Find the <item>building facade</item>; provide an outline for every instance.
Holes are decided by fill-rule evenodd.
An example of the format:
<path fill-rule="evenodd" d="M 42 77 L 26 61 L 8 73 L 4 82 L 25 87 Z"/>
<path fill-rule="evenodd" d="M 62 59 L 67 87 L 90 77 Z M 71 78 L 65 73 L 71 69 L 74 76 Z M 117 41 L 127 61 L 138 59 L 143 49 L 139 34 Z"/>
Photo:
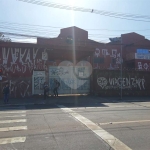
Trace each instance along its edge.
<path fill-rule="evenodd" d="M 124 95 L 132 95 L 126 91 L 133 90 L 142 91 L 140 95 L 147 95 L 149 88 L 148 80 L 150 60 L 149 52 L 150 46 L 150 41 L 140 35 L 135 33 L 123 34 L 118 38 L 111 38 L 109 43 L 101 43 L 88 39 L 88 32 L 82 29 L 75 27 L 61 29 L 60 33 L 57 38 L 43 39 L 45 38 L 37 38 L 37 44 L 6 42 L 0 42 L 0 68 L 2 72 L 0 83 L 1 92 L 6 83 L 9 83 L 10 87 L 10 97 L 29 97 L 36 94 L 43 94 L 43 83 L 46 81 L 49 85 L 52 92 L 54 79 L 58 79 L 61 85 L 59 89 L 59 94 L 71 94 L 94 93 L 104 95 L 119 95 L 121 82 L 125 92 Z M 122 66 L 124 79 L 120 82 L 120 76 L 121 62 L 123 62 Z"/>

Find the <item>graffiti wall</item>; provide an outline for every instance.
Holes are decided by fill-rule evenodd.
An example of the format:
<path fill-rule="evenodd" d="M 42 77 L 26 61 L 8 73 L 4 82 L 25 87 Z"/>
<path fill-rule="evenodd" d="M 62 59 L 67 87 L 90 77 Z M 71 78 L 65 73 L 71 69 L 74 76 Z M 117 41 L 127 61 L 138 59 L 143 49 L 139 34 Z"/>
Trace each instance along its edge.
<path fill-rule="evenodd" d="M 20 75 L 25 74 L 23 75 L 30 76 L 32 73 L 33 69 L 36 70 L 47 70 L 46 62 L 48 58 L 48 55 L 46 50 L 37 48 L 23 48 L 5 47 L 1 47 L 0 54 L 1 58 L 0 59 L 0 68 L 4 69 L 3 70 L 3 74 L 6 75 L 10 74 L 13 76 L 20 74 Z"/>
<path fill-rule="evenodd" d="M 115 49 L 100 48 L 96 48 L 94 53 L 93 64 L 93 68 L 96 69 L 105 69 L 103 68 L 108 69 L 119 69 L 121 61 L 120 49 L 114 48 Z"/>
<path fill-rule="evenodd" d="M 149 93 L 150 89 L 149 73 L 148 72 L 138 71 L 131 71 L 133 72 L 127 71 L 123 71 L 123 74 L 121 79 L 120 72 L 121 71 L 117 71 L 111 70 L 113 71 L 103 70 L 94 70 L 94 89 L 95 93 L 103 95 L 108 95 L 106 96 L 113 95 L 120 95 L 121 88 L 122 86 L 123 95 L 150 95 Z"/>
<path fill-rule="evenodd" d="M 136 60 L 135 63 L 135 68 L 139 70 L 141 70 L 150 71 L 150 61 L 148 60 Z"/>
<path fill-rule="evenodd" d="M 43 90 L 45 79 L 45 71 L 33 71 L 32 84 L 32 94 L 43 94 Z"/>
<path fill-rule="evenodd" d="M 50 67 L 49 70 L 49 83 L 51 91 L 53 90 L 55 86 L 54 79 L 58 80 L 60 82 L 60 86 L 58 92 L 61 94 L 82 94 L 89 93 L 90 91 L 90 78 L 87 78 L 90 76 L 88 68 L 90 67 L 86 66 L 73 66 L 73 64 L 72 63 L 68 61 L 65 61 L 61 63 L 64 65 L 60 65 L 56 67 Z"/>
<path fill-rule="evenodd" d="M 30 97 L 32 95 L 32 91 L 31 86 L 32 88 L 32 82 L 31 78 L 12 78 L 8 77 L 7 79 L 1 82 L 1 91 L 6 84 L 7 83 L 9 83 L 10 90 L 10 94 L 11 98 L 20 97 Z"/>
<path fill-rule="evenodd" d="M 46 49 L 38 48 L 32 48 L 10 47 L 2 47 L 1 45 L 0 50 L 0 69 L 2 69 L 2 81 L 0 81 L 1 86 L 1 90 L 6 83 L 9 83 L 11 91 L 10 93 L 10 97 L 26 97 L 31 95 L 32 93 L 32 78 L 33 70 L 41 70 L 48 71 L 46 63 L 48 59 L 48 54 Z"/>

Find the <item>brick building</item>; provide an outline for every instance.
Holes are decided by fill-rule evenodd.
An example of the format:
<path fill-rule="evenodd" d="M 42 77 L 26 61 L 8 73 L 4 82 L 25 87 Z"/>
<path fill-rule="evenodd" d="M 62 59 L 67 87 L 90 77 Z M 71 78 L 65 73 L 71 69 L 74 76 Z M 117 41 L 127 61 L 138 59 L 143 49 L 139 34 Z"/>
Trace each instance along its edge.
<path fill-rule="evenodd" d="M 61 29 L 60 33 L 57 38 L 52 38 L 48 39 L 42 38 L 37 38 L 37 44 L 6 42 L 0 42 L 0 69 L 2 69 L 2 79 L 0 82 L 0 90 L 2 90 L 4 85 L 9 82 L 11 92 L 10 93 L 11 97 L 28 97 L 34 94 L 43 94 L 43 84 L 45 81 L 49 83 L 51 90 L 52 88 L 54 78 L 59 80 L 61 84 L 59 91 L 59 93 L 63 94 L 82 93 L 87 93 L 94 92 L 94 90 L 98 92 L 104 87 L 100 80 L 98 80 L 99 76 L 96 76 L 97 71 L 103 70 L 109 71 L 110 75 L 112 71 L 119 71 L 121 64 L 121 48 L 122 50 L 123 66 L 126 70 L 136 68 L 136 69 L 148 71 L 149 69 L 149 58 L 150 41 L 146 39 L 142 36 L 136 33 L 122 34 L 120 38 L 110 38 L 111 42 L 107 43 L 101 43 L 88 39 L 88 31 L 75 27 L 71 27 L 67 28 Z M 148 90 L 150 86 L 145 85 L 148 75 L 144 78 L 141 73 L 138 81 L 137 90 L 143 90 L 142 94 Z M 93 68 L 93 73 L 90 78 L 84 78 L 78 76 L 85 76 L 84 71 L 90 68 L 90 63 Z M 112 95 L 106 91 L 109 89 L 105 89 L 105 94 Z M 100 88 L 99 91 L 95 90 L 97 86 Z M 131 74 L 136 77 L 136 72 Z M 118 94 L 119 88 L 114 93 Z M 135 87 L 129 87 L 134 89 Z M 125 83 L 122 85 L 126 86 Z"/>

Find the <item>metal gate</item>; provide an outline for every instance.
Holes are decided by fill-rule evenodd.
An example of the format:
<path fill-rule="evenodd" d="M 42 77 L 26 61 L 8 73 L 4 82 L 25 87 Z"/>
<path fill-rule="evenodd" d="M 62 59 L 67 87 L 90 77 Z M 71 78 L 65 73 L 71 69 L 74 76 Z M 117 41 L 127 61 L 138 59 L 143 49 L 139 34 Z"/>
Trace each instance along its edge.
<path fill-rule="evenodd" d="M 43 85 L 45 81 L 45 71 L 33 71 L 32 82 L 32 94 L 43 94 Z"/>
<path fill-rule="evenodd" d="M 68 67 L 69 66 L 65 67 L 51 67 L 53 66 L 49 67 L 49 86 L 51 91 L 53 90 L 54 86 L 54 79 L 58 80 L 60 82 L 60 86 L 58 90 L 59 94 L 86 94 L 90 92 L 90 79 L 88 78 L 89 79 L 84 79 L 84 80 L 75 76 L 73 72 L 69 70 L 73 70 L 73 67 L 72 66 Z M 80 74 L 84 75 L 81 71 Z"/>

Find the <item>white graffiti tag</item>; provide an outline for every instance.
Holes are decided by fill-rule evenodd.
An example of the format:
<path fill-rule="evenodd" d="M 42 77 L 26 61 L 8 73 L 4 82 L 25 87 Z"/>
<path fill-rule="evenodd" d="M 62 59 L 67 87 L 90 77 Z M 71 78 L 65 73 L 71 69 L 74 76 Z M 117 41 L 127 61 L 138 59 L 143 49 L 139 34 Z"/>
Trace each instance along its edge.
<path fill-rule="evenodd" d="M 106 86 L 108 82 L 106 78 L 104 77 L 99 77 L 97 80 L 98 85 L 101 86 L 102 89 Z"/>
<path fill-rule="evenodd" d="M 95 56 L 98 57 L 100 56 L 100 49 L 98 48 L 96 48 L 95 52 Z"/>
<path fill-rule="evenodd" d="M 3 72 L 6 73 L 19 73 L 17 72 L 25 73 L 29 71 L 31 73 L 33 69 L 40 70 L 47 70 L 46 62 L 48 59 L 48 53 L 44 50 L 39 51 L 39 49 L 29 48 L 24 48 L 26 49 L 20 48 L 7 48 L 3 47 L 2 50 L 2 58 L 0 57 L 3 61 L 3 62 L 4 63 L 0 64 L 0 68 L 3 68 Z M 38 52 L 41 53 L 41 55 L 39 54 L 37 57 Z"/>
<path fill-rule="evenodd" d="M 97 84 L 103 89 L 117 89 L 121 88 L 121 84 L 122 86 L 122 88 L 125 89 L 131 89 L 136 88 L 141 90 L 145 89 L 145 79 L 143 78 L 132 77 L 120 78 L 110 78 L 110 76 L 107 80 L 105 77 L 101 77 L 97 78 Z"/>

